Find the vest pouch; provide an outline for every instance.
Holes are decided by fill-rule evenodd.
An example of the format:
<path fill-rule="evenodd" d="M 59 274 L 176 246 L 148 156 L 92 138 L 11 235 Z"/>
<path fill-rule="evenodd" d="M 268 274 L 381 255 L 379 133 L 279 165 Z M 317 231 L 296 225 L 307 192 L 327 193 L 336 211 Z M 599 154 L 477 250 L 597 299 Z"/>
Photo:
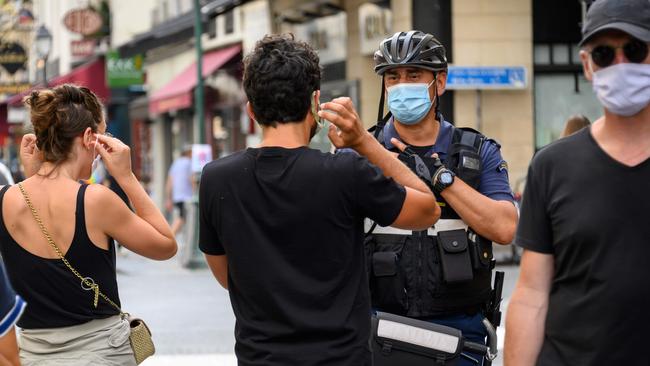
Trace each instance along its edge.
<path fill-rule="evenodd" d="M 400 258 L 399 253 L 391 251 L 385 251 L 381 252 L 376 252 L 372 254 L 371 290 L 372 303 L 374 307 L 387 311 L 402 313 L 408 309 L 408 303 L 404 277 L 399 267 L 399 262 Z"/>
<path fill-rule="evenodd" d="M 455 172 L 463 181 L 474 189 L 478 189 L 480 184 L 481 172 L 481 156 L 473 151 L 465 150 L 460 150 L 458 158 L 458 164 Z"/>
<path fill-rule="evenodd" d="M 438 232 L 437 239 L 442 267 L 443 277 L 446 283 L 457 283 L 473 280 L 473 273 L 468 242 L 467 232 L 462 229 L 454 230 Z"/>
<path fill-rule="evenodd" d="M 468 240 L 472 262 L 473 268 L 476 270 L 490 270 L 493 257 L 493 253 L 492 242 L 487 239 L 480 236 L 474 232 L 470 229 L 468 232 Z"/>

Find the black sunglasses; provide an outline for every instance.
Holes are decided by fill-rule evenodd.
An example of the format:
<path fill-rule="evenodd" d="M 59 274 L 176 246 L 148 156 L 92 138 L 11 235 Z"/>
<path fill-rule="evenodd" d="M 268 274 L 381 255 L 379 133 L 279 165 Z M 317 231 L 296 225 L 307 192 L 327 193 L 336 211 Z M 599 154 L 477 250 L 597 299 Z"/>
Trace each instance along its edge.
<path fill-rule="evenodd" d="M 598 66 L 603 68 L 611 65 L 616 56 L 616 50 L 622 48 L 625 56 L 631 63 L 640 63 L 644 61 L 648 54 L 648 44 L 639 40 L 632 40 L 620 47 L 615 47 L 607 45 L 599 45 L 593 48 L 591 52 L 591 56 L 594 63 Z"/>

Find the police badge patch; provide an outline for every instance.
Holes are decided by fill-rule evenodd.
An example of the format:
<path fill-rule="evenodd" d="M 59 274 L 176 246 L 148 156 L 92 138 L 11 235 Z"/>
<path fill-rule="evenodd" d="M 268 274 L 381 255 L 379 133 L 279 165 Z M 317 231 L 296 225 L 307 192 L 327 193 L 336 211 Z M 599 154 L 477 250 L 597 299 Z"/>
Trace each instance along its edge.
<path fill-rule="evenodd" d="M 502 160 L 498 166 L 497 169 L 497 171 L 501 172 L 505 170 L 506 172 L 508 169 L 508 165 L 506 161 L 504 160 Z"/>

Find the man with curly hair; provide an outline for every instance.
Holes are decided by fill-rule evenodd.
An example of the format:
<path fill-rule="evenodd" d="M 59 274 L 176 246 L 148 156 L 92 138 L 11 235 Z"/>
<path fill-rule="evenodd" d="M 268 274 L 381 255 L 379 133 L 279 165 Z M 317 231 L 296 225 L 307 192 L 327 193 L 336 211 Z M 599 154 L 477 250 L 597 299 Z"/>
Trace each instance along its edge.
<path fill-rule="evenodd" d="M 266 36 L 244 60 L 244 86 L 248 99 L 247 109 L 249 116 L 261 125 L 263 138 L 260 145 L 208 164 L 203 171 L 199 194 L 200 246 L 219 284 L 228 289 L 235 317 L 236 354 L 240 365 L 311 365 L 362 366 L 372 364 L 369 346 L 370 326 L 370 301 L 364 262 L 363 229 L 364 217 L 370 217 L 381 225 L 391 225 L 408 229 L 422 229 L 432 225 L 441 213 L 428 187 L 391 153 L 382 147 L 364 128 L 349 98 L 341 98 L 319 105 L 321 72 L 318 56 L 307 44 L 296 41 L 290 36 Z M 328 136 L 336 147 L 353 149 L 360 154 L 331 154 L 308 148 L 308 144 L 323 122 L 322 117 L 333 123 Z"/>

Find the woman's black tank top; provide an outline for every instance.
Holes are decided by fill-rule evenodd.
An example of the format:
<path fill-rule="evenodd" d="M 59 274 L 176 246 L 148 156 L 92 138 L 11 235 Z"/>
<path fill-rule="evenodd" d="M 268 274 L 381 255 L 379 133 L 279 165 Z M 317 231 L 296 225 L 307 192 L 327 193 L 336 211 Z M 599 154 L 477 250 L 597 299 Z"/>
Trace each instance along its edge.
<path fill-rule="evenodd" d="M 7 231 L 1 209 L 7 185 L 0 192 L 0 250 L 11 282 L 15 290 L 28 304 L 24 313 L 17 323 L 19 327 L 28 329 L 51 328 L 70 326 L 119 314 L 117 310 L 100 297 L 97 307 L 94 307 L 94 291 L 82 289 L 81 280 L 72 273 L 60 259 L 48 259 L 32 254 L 18 244 Z M 81 185 L 77 195 L 75 229 L 72 242 L 65 256 L 68 261 L 81 275 L 92 278 L 102 292 L 120 306 L 117 287 L 115 251 L 112 238 L 109 244 L 109 250 L 101 249 L 91 242 L 86 229 L 84 206 L 84 198 L 87 185 Z M 7 212 L 12 213 L 9 206 Z"/>

